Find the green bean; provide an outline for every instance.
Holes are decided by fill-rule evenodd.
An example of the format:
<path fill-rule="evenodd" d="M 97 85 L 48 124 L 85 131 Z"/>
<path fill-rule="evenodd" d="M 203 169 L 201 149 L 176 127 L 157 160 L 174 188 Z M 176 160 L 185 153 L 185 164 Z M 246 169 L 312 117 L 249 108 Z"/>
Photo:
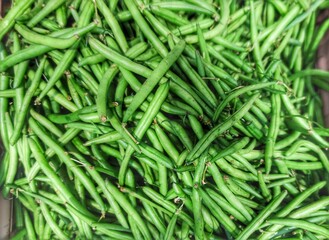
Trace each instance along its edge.
<path fill-rule="evenodd" d="M 135 129 L 134 133 L 139 141 L 140 138 L 141 139 L 144 134 L 158 112 L 162 103 L 165 99 L 168 93 L 169 89 L 169 84 L 167 83 L 163 83 L 165 84 L 161 84 L 154 96 L 154 97 L 145 113 L 139 123 Z M 119 177 L 119 181 L 120 185 L 123 185 L 124 181 L 124 177 L 130 157 L 133 152 L 133 148 L 131 148 L 127 150 L 121 166 L 120 168 Z"/>
<path fill-rule="evenodd" d="M 91 65 L 96 64 L 103 62 L 106 58 L 101 54 L 97 53 L 99 54 L 96 54 L 84 57 L 79 63 L 79 66 Z"/>
<path fill-rule="evenodd" d="M 9 154 L 7 151 L 2 158 L 1 161 L 0 167 L 1 167 L 0 171 L 1 175 L 0 180 L 0 186 L 4 186 L 3 185 L 7 177 L 8 170 L 9 164 Z"/>
<path fill-rule="evenodd" d="M 194 187 L 192 191 L 192 201 L 193 207 L 194 225 L 194 230 L 196 238 L 197 239 L 204 239 L 204 218 L 203 218 L 201 209 L 202 207 L 202 199 L 200 195 L 198 187 Z"/>
<path fill-rule="evenodd" d="M 301 8 L 297 5 L 293 7 L 292 7 L 284 17 L 278 22 L 276 27 L 275 28 L 272 32 L 270 36 L 266 38 L 262 45 L 260 49 L 260 52 L 261 56 L 264 56 L 270 46 L 273 42 L 274 39 L 282 33 L 285 29 L 287 25 L 287 24 L 291 23 L 294 18 L 296 18 L 297 15 L 300 9 Z"/>
<path fill-rule="evenodd" d="M 273 224 L 283 224 L 287 226 L 290 226 L 299 228 L 316 233 L 317 233 L 327 238 L 329 237 L 329 230 L 326 228 L 307 221 L 301 220 L 289 219 L 285 218 L 284 222 L 283 220 L 279 218 L 273 218 L 275 219 L 270 219 L 269 218 L 268 223 Z"/>
<path fill-rule="evenodd" d="M 6 128 L 5 113 L 8 111 L 9 107 L 9 100 L 4 98 L 0 98 L 0 131 L 2 143 L 5 149 L 8 150 L 9 148 L 9 136 L 7 131 Z M 7 90 L 9 87 L 9 76 L 5 75 L 6 74 L 1 74 L 0 77 L 0 90 Z M 0 45 L 0 59 L 3 60 L 6 56 L 6 51 L 3 44 L 1 42 Z"/>
<path fill-rule="evenodd" d="M 294 132 L 287 137 L 288 138 L 282 139 L 283 140 L 277 142 L 275 145 L 275 150 L 278 150 L 286 147 L 290 145 L 296 140 L 298 139 L 301 133 L 297 131 L 294 131 Z"/>
<path fill-rule="evenodd" d="M 204 38 L 207 39 L 214 39 L 217 37 L 215 36 L 220 36 L 225 30 L 228 22 L 230 13 L 229 6 L 229 5 L 231 5 L 224 1 L 220 1 L 221 9 L 220 8 L 221 17 L 219 23 L 212 29 L 204 33 Z M 194 35 L 186 37 L 186 42 L 189 43 L 194 43 L 198 41 L 197 36 Z"/>
<path fill-rule="evenodd" d="M 161 8 L 168 9 L 170 9 L 174 11 L 178 11 L 182 10 L 185 11 L 189 11 L 201 13 L 210 15 L 214 13 L 215 12 L 210 11 L 210 10 L 205 8 L 202 6 L 197 6 L 193 4 L 186 3 L 177 1 L 173 1 L 170 3 L 162 2 L 154 3 L 151 5 L 151 9 L 154 6 Z"/>
<path fill-rule="evenodd" d="M 109 182 L 108 183 L 107 181 L 106 186 L 109 191 L 114 197 L 116 200 L 121 206 L 134 220 L 139 227 L 143 235 L 146 239 L 151 239 L 151 237 L 148 229 L 147 229 L 145 224 L 137 212 L 131 205 L 121 192 L 113 185 Z"/>
<path fill-rule="evenodd" d="M 161 8 L 157 6 L 151 6 L 151 8 L 150 10 L 156 15 L 166 20 L 167 21 L 172 23 L 178 26 L 183 26 L 189 24 L 189 22 L 185 19 L 180 16 L 172 11 L 164 8 Z"/>
<path fill-rule="evenodd" d="M 226 156 L 232 155 L 233 153 L 237 152 L 248 144 L 250 139 L 247 137 L 245 137 L 241 139 L 241 140 L 233 142 L 231 145 L 219 152 L 218 153 L 213 159 L 217 159 L 222 158 Z"/>
<path fill-rule="evenodd" d="M 318 6 L 322 4 L 323 2 L 323 0 L 316 0 L 318 1 L 314 1 L 310 6 L 306 6 L 306 8 L 304 8 L 306 11 L 302 13 L 297 16 L 296 17 L 291 23 L 286 26 L 285 30 L 288 30 L 304 20 L 314 11 L 318 8 Z"/>
<path fill-rule="evenodd" d="M 89 88 L 92 93 L 96 95 L 98 87 L 98 85 L 91 74 L 87 71 L 82 68 L 79 68 L 77 63 L 73 62 L 71 66 L 71 72 L 75 74 L 81 76 L 83 84 L 85 84 Z M 59 63 L 63 57 L 63 54 L 56 50 L 53 51 L 49 53 L 49 54 L 58 65 Z"/>
<path fill-rule="evenodd" d="M 102 223 L 98 223 L 97 221 L 93 220 L 82 214 L 75 209 L 70 206 L 67 206 L 68 210 L 71 214 L 72 215 L 74 215 L 80 219 L 84 220 L 82 222 L 83 225 L 88 225 L 93 228 L 104 233 L 110 237 L 114 237 L 112 238 L 117 239 L 118 239 L 120 235 L 122 239 L 132 240 L 131 235 L 123 232 L 119 232 L 111 229 L 107 229 Z M 88 231 L 85 226 L 84 228 L 85 232 Z M 90 235 L 87 233 L 85 233 L 86 236 Z M 94 235 L 91 233 L 90 233 L 90 234 Z"/>
<path fill-rule="evenodd" d="M 284 179 L 276 181 L 274 181 L 266 186 L 269 188 L 274 188 L 274 187 L 283 185 L 287 183 L 292 183 L 296 181 L 296 178 L 295 177 L 291 177 L 293 178 Z"/>
<path fill-rule="evenodd" d="M 293 200 L 278 212 L 275 216 L 278 217 L 284 217 L 286 216 L 297 206 L 312 194 L 322 188 L 323 188 L 326 183 L 324 182 L 319 182 L 303 192 L 296 196 L 294 200 Z M 281 226 L 277 225 L 269 228 L 268 231 L 264 232 L 260 237 L 260 239 L 268 239 L 275 232 L 281 228 Z M 296 214 L 291 216 L 297 217 L 298 215 L 297 213 Z M 303 212 L 302 207 L 300 212 Z M 310 208 L 313 209 L 315 208 Z M 299 210 L 296 211 L 298 212 Z"/>
<path fill-rule="evenodd" d="M 268 87 L 275 84 L 275 82 L 270 82 L 266 83 L 261 83 L 240 88 L 234 91 L 233 91 L 228 95 L 226 97 L 216 109 L 216 110 L 213 117 L 213 121 L 218 121 L 219 116 L 220 114 L 229 102 L 240 95 L 246 93 L 246 92 L 260 89 Z"/>
<path fill-rule="evenodd" d="M 202 29 L 206 29 L 213 25 L 214 21 L 211 19 L 203 19 L 203 20 L 192 22 L 185 25 L 172 30 L 172 34 L 176 36 L 182 36 L 190 34 L 196 32 L 198 27 Z M 159 38 L 163 41 L 164 41 L 168 40 L 164 37 L 161 37 Z"/>
<path fill-rule="evenodd" d="M 54 124 L 51 122 L 45 117 L 34 110 L 32 109 L 30 109 L 30 113 L 32 117 L 36 120 L 44 127 L 56 136 L 59 137 L 62 135 L 62 131 Z"/>
<path fill-rule="evenodd" d="M 265 182 L 264 176 L 263 175 L 261 171 L 258 171 L 258 178 L 259 184 L 262 194 L 266 200 L 266 201 L 270 201 L 272 197 L 270 192 Z"/>
<path fill-rule="evenodd" d="M 142 43 L 139 43 L 127 50 L 126 55 L 127 56 L 130 58 L 136 58 L 136 60 L 140 57 L 142 53 L 144 53 L 148 46 L 145 42 L 140 42 Z M 96 64 L 102 62 L 106 59 L 102 54 L 95 54 L 83 58 L 79 63 L 79 66 L 89 65 Z"/>
<path fill-rule="evenodd" d="M 209 48 L 209 53 L 215 58 L 228 68 L 236 72 L 237 72 L 241 71 L 229 61 L 223 56 L 222 55 L 222 54 L 217 51 L 216 50 L 215 48 L 210 45 L 207 45 L 208 50 Z"/>
<path fill-rule="evenodd" d="M 292 119 L 295 124 L 304 131 L 308 131 L 309 135 L 316 141 L 320 144 L 324 146 L 328 146 L 328 143 L 320 136 L 315 132 L 313 131 L 311 125 L 310 127 L 306 120 L 300 117 L 299 116 L 298 112 L 292 104 L 287 96 L 281 95 L 282 100 L 286 108 L 290 113 L 293 117 L 294 116 Z"/>
<path fill-rule="evenodd" d="M 225 158 L 219 158 L 221 159 L 216 159 L 214 162 L 226 173 L 236 178 L 247 181 L 256 181 L 256 176 L 254 175 L 256 174 L 248 173 L 233 166 L 231 164 L 227 162 Z M 244 165 L 241 166 L 243 166 L 243 170 L 244 169 Z M 226 157 L 227 159 L 230 157 Z M 232 159 L 233 158 L 229 159 L 232 160 Z M 240 163 L 237 164 L 239 164 L 241 165 Z"/>
<path fill-rule="evenodd" d="M 203 38 L 203 34 L 201 29 L 198 25 L 197 27 L 197 32 L 199 40 L 200 49 L 202 56 L 205 60 L 205 61 L 210 62 L 210 57 L 207 49 L 207 45 L 205 39 Z M 200 66 L 201 64 L 201 70 L 199 70 L 199 73 L 201 77 L 203 77 L 205 76 L 204 67 L 202 62 L 200 53 L 197 50 L 196 52 L 196 56 L 197 64 L 198 62 Z"/>
<path fill-rule="evenodd" d="M 213 93 L 206 84 L 197 73 L 190 65 L 187 60 L 187 59 L 182 56 L 178 59 L 178 63 L 182 70 L 185 71 L 185 72 L 197 89 L 198 90 L 204 95 L 203 98 L 204 102 L 205 100 L 209 106 L 212 107 L 216 106 L 216 98 Z"/>
<path fill-rule="evenodd" d="M 327 206 L 328 204 L 328 197 L 324 197 L 319 200 L 311 203 L 307 205 L 296 210 L 289 215 L 289 217 L 294 218 L 301 219 L 299 218 L 304 218 L 317 211 Z"/>
<path fill-rule="evenodd" d="M 92 233 L 90 228 L 87 223 L 83 222 L 81 222 L 81 227 L 83 230 L 83 232 L 86 238 L 90 238 L 92 237 Z"/>
<path fill-rule="evenodd" d="M 237 237 L 237 239 L 248 239 L 253 233 L 268 217 L 272 212 L 276 210 L 276 208 L 280 205 L 287 193 L 286 191 L 283 191 L 268 204 L 252 221 Z"/>
<path fill-rule="evenodd" d="M 67 18 L 66 9 L 64 5 L 63 5 L 57 9 L 56 10 L 56 19 L 60 27 L 62 27 L 66 26 L 67 22 Z"/>
<path fill-rule="evenodd" d="M 97 144 L 106 143 L 113 141 L 116 141 L 122 139 L 122 138 L 121 134 L 115 131 L 111 131 L 113 132 L 108 133 L 96 138 L 94 138 L 84 143 L 85 146 L 89 146 L 93 144 Z"/>
<path fill-rule="evenodd" d="M 65 128 L 70 128 L 82 130 L 85 130 L 89 132 L 100 134 L 105 134 L 110 132 L 114 129 L 109 126 L 101 125 L 97 125 L 80 122 L 73 122 L 71 123 L 67 123 L 65 126 Z"/>
<path fill-rule="evenodd" d="M 119 104 L 120 105 L 115 108 L 117 115 L 121 118 L 122 118 L 123 112 L 122 108 L 122 104 L 124 100 L 124 98 L 125 92 L 128 86 L 128 82 L 122 77 L 120 78 L 119 78 L 117 86 L 114 97 L 114 100 L 119 103 Z"/>
<path fill-rule="evenodd" d="M 254 210 L 252 209 L 255 209 L 260 210 L 264 208 L 263 206 L 262 206 L 258 203 L 252 200 L 245 198 L 241 196 L 237 196 L 237 198 L 243 205 L 244 203 L 244 205 L 246 209 L 250 214 L 254 216 L 255 214 Z"/>
<path fill-rule="evenodd" d="M 124 0 L 126 6 L 130 12 L 133 18 L 141 29 L 146 38 L 150 41 L 153 46 L 162 57 L 164 57 L 167 55 L 168 51 L 164 45 L 162 43 L 157 37 L 153 31 L 149 26 L 148 24 L 139 11 L 138 7 L 135 1 L 131 2 Z"/>
<path fill-rule="evenodd" d="M 24 0 L 20 1 L 12 7 L 11 6 L 10 10 L 2 20 L 0 23 L 0 40 L 2 40 L 6 33 L 13 27 L 15 23 L 15 19 L 23 15 L 26 10 L 34 3 L 34 1 L 28 0 Z"/>
<path fill-rule="evenodd" d="M 39 206 L 33 214 L 34 220 L 34 225 L 38 227 L 35 227 L 35 232 L 37 236 L 41 236 L 44 230 L 45 226 L 44 227 L 45 221 L 43 215 L 42 215 L 40 207 Z"/>
<path fill-rule="evenodd" d="M 235 196 L 227 187 L 224 182 L 221 174 L 217 168 L 214 164 L 210 164 L 212 165 L 208 166 L 208 169 L 210 172 L 215 181 L 218 188 L 228 201 L 249 221 L 251 220 L 251 216 L 248 212 L 240 202 Z"/>
<path fill-rule="evenodd" d="M 166 210 L 172 212 L 170 213 L 175 213 L 177 209 L 176 208 L 175 204 L 169 201 L 165 200 L 163 196 L 152 189 L 148 187 L 143 187 L 143 192 L 152 199 L 161 204 Z M 193 221 L 185 212 L 181 210 L 179 213 L 178 217 L 187 222 L 189 226 L 193 226 Z"/>
<path fill-rule="evenodd" d="M 220 222 L 231 234 L 235 236 L 238 232 L 238 230 L 236 226 L 230 217 L 227 216 L 219 206 L 218 208 L 218 201 L 214 200 L 216 199 L 211 199 L 212 196 L 210 194 L 208 195 L 205 191 L 201 190 L 200 191 L 201 195 L 203 200 L 204 200 L 206 205 L 213 211 L 214 211 L 215 218 Z M 222 204 L 221 206 L 226 206 Z"/>
<path fill-rule="evenodd" d="M 29 62 L 30 61 L 26 61 L 22 62 L 17 66 L 14 67 L 14 71 L 15 73 L 13 87 L 15 88 L 21 86 L 24 78 L 25 73 L 26 74 Z M 19 51 L 21 48 L 19 41 L 18 34 L 14 33 L 13 38 L 14 44 L 14 53 L 15 52 Z M 17 46 L 15 46 L 15 45 L 19 45 Z"/>
<path fill-rule="evenodd" d="M 314 240 L 319 239 L 312 233 L 307 231 L 306 233 L 305 231 L 305 237 L 306 237 L 310 240 Z"/>
<path fill-rule="evenodd" d="M 51 32 L 49 31 L 56 31 L 60 30 L 60 28 L 58 24 L 55 20 L 45 19 L 41 21 L 40 24 L 40 25 L 45 28 L 34 27 L 30 29 L 35 33 L 43 35 L 47 35 Z"/>
<path fill-rule="evenodd" d="M 134 72 L 142 76 L 149 77 L 151 73 L 151 70 L 147 68 L 142 65 L 138 64 L 123 56 L 122 56 L 115 51 L 107 47 L 97 40 L 90 37 L 89 42 L 92 48 L 93 48 L 110 60 L 119 65 L 125 68 L 130 71 Z"/>
<path fill-rule="evenodd" d="M 280 14 L 283 15 L 288 11 L 287 7 L 284 2 L 280 1 L 269 0 L 270 3 L 275 7 L 277 11 L 279 11 Z"/>
<path fill-rule="evenodd" d="M 27 234 L 27 230 L 25 229 L 20 229 L 19 231 L 14 234 L 11 238 L 11 239 L 16 240 L 24 239 L 25 235 Z"/>
<path fill-rule="evenodd" d="M 269 173 L 271 169 L 272 163 L 272 159 L 274 152 L 275 146 L 275 142 L 278 134 L 280 122 L 280 115 L 281 105 L 280 96 L 276 94 L 275 95 L 273 94 L 271 98 L 272 106 L 272 119 L 269 127 L 269 131 L 268 131 L 266 144 L 264 157 L 265 159 L 265 169 L 266 173 Z"/>
<path fill-rule="evenodd" d="M 49 224 L 46 224 L 44 230 L 42 237 L 44 239 L 49 239 L 51 238 L 52 230 L 53 229 L 51 229 Z"/>
<path fill-rule="evenodd" d="M 159 164 L 157 164 L 157 162 L 150 158 L 144 155 L 140 154 L 135 154 L 135 157 L 142 163 L 144 163 L 150 167 L 157 171 L 159 171 Z"/>
<path fill-rule="evenodd" d="M 39 84 L 43 70 L 45 62 L 45 57 L 41 62 L 38 70 L 35 75 L 35 76 L 31 85 L 25 94 L 24 98 L 23 103 L 19 110 L 20 114 L 16 120 L 15 128 L 13 133 L 10 139 L 10 141 L 12 145 L 16 143 L 19 138 L 19 136 L 24 124 L 24 120 L 26 116 L 28 109 L 28 107 L 35 92 Z"/>
<path fill-rule="evenodd" d="M 136 95 L 134 97 L 132 104 L 130 104 L 123 118 L 123 122 L 127 122 L 127 121 L 136 110 L 142 102 L 146 99 L 149 94 L 158 83 L 164 75 L 175 62 L 178 58 L 184 49 L 185 45 L 184 41 L 180 41 L 168 55 L 161 61 L 157 67 L 148 78 L 140 88 Z"/>
<path fill-rule="evenodd" d="M 41 202 L 40 205 L 41 210 L 45 219 L 47 223 L 50 227 L 54 233 L 62 239 L 69 239 L 69 238 L 59 227 L 56 223 L 51 215 L 47 206 L 45 203 Z"/>
<path fill-rule="evenodd" d="M 262 195 L 259 194 L 253 187 L 249 185 L 245 182 L 239 179 L 235 178 L 231 178 L 233 182 L 234 182 L 242 189 L 246 192 L 250 194 L 252 194 L 250 195 L 258 198 L 261 199 L 263 198 Z"/>
<path fill-rule="evenodd" d="M 17 172 L 18 164 L 18 146 L 16 145 L 10 145 L 8 150 L 9 154 L 8 161 L 9 162 L 8 167 L 6 172 L 5 185 L 7 185 L 13 183 Z M 13 133 L 13 125 L 8 112 L 6 112 L 4 117 L 5 121 L 5 125 L 9 136 L 10 135 Z M 10 189 L 7 187 L 5 187 L 3 193 L 4 196 L 7 196 L 9 193 Z"/>
<path fill-rule="evenodd" d="M 90 66 L 89 66 L 91 70 L 95 76 L 97 80 L 101 82 L 102 76 L 104 72 L 100 64 L 94 64 Z M 83 44 L 82 43 L 81 51 L 83 56 L 89 56 L 93 54 L 93 52 L 90 48 Z"/>
<path fill-rule="evenodd" d="M 248 198 L 250 197 L 250 194 L 239 186 L 236 182 L 231 179 L 234 179 L 228 176 L 226 174 L 223 178 L 226 183 L 228 187 L 232 192 L 238 196 L 242 196 Z"/>
<path fill-rule="evenodd" d="M 125 11 L 120 11 L 122 12 L 117 13 L 116 18 L 117 18 L 119 22 L 124 22 L 128 21 L 132 19 L 131 13 L 127 10 L 123 10 Z M 111 10 L 113 10 L 112 7 Z"/>
<path fill-rule="evenodd" d="M 78 208 L 82 211 L 83 211 L 83 207 L 81 206 L 79 202 L 72 194 L 65 185 L 61 182 L 59 178 L 54 171 L 49 165 L 46 161 L 44 157 L 41 153 L 41 150 L 34 141 L 34 140 L 30 139 L 29 142 L 32 152 L 35 158 L 38 162 L 43 172 L 51 179 L 53 184 L 56 189 L 61 189 L 62 194 L 61 194 L 65 199 L 67 202 Z M 85 213 L 90 214 L 89 212 L 85 212 Z"/>
<path fill-rule="evenodd" d="M 103 228 L 98 227 L 97 230 L 102 233 L 105 234 L 106 234 L 107 237 L 111 237 L 111 239 L 121 239 L 130 240 L 135 239 L 129 234 L 123 233 L 115 231 L 109 229 Z"/>
<path fill-rule="evenodd" d="M 45 135 L 44 134 L 40 128 L 34 120 L 30 118 L 29 120 L 29 124 L 30 126 L 40 139 L 43 139 L 55 152 L 60 158 L 72 171 L 75 175 L 81 179 L 84 185 L 99 204 L 102 208 L 103 213 L 104 213 L 106 208 L 100 196 L 98 195 L 94 185 L 87 177 L 87 176 L 81 169 L 76 167 L 76 164 L 72 161 L 71 161 L 70 157 L 66 155 L 62 148 L 58 145 L 49 137 Z M 41 157 L 40 148 L 38 152 L 40 159 Z M 35 152 L 36 154 L 36 149 Z"/>
<path fill-rule="evenodd" d="M 193 108 L 188 105 L 177 100 L 172 100 L 171 99 L 170 104 L 165 102 L 164 103 L 161 109 L 164 112 L 175 115 L 179 115 L 184 116 L 187 114 L 192 114 L 195 116 L 199 116 L 199 112 L 198 114 Z"/>
<path fill-rule="evenodd" d="M 207 62 L 204 62 L 204 65 L 213 73 L 215 77 L 217 77 L 222 80 L 227 84 L 232 87 L 236 87 L 237 85 L 237 84 L 236 80 L 232 77 L 226 72 L 222 69 L 218 67 Z"/>
<path fill-rule="evenodd" d="M 193 131 L 196 135 L 198 139 L 201 139 L 203 137 L 204 133 L 204 131 L 200 122 L 196 117 L 192 115 L 188 115 L 190 126 L 191 126 Z"/>
<path fill-rule="evenodd" d="M 121 225 L 126 228 L 128 227 L 128 225 L 127 221 L 120 208 L 118 203 L 115 202 L 115 198 L 111 195 L 109 191 L 106 187 L 106 183 L 105 182 L 102 178 L 100 174 L 97 173 L 97 171 L 94 171 L 93 166 L 86 161 L 82 156 L 74 153 L 72 153 L 78 160 L 82 162 L 90 175 L 99 185 L 101 187 L 102 191 L 113 209 L 116 216 Z"/>
<path fill-rule="evenodd" d="M 179 102 L 175 100 L 170 101 L 175 105 L 183 109 L 185 109 L 192 114 L 197 111 L 197 115 L 201 116 L 203 115 L 203 111 L 202 108 L 193 96 L 181 86 L 176 83 L 172 81 L 169 82 L 171 92 L 175 93 L 178 97 L 182 99 L 187 105 L 183 105 Z M 190 106 L 190 108 L 187 107 Z"/>
<path fill-rule="evenodd" d="M 46 46 L 57 49 L 65 49 L 70 47 L 75 43 L 78 41 L 78 37 L 74 36 L 69 38 L 57 38 L 41 35 L 38 34 L 29 30 L 29 29 L 22 25 L 16 24 L 15 27 L 15 31 L 16 29 L 19 33 L 21 35 L 30 42 L 37 44 L 45 45 Z"/>
<path fill-rule="evenodd" d="M 314 56 L 316 52 L 316 48 L 317 49 L 325 33 L 326 33 L 329 26 L 329 21 L 327 20 L 323 22 L 316 32 L 312 39 L 312 43 L 307 49 L 308 56 L 307 61 L 308 63 Z"/>
<path fill-rule="evenodd" d="M 18 92 L 22 90 L 21 88 L 15 88 L 17 89 L 12 89 L 0 90 L 0 97 L 3 98 L 15 98 L 18 93 Z"/>
<path fill-rule="evenodd" d="M 256 94 L 255 94 L 248 102 L 232 115 L 222 123 L 218 125 L 210 131 L 201 139 L 199 141 L 188 155 L 187 160 L 192 160 L 199 156 L 204 150 L 205 148 L 209 146 L 214 139 L 225 131 L 229 128 L 238 120 L 246 114 L 255 100 L 260 95 Z"/>
<path fill-rule="evenodd" d="M 155 160 L 155 161 L 168 168 L 171 169 L 173 168 L 173 165 L 170 159 L 169 159 L 159 151 L 143 143 L 140 143 L 141 150 L 143 154 L 144 154 L 148 157 Z"/>
<path fill-rule="evenodd" d="M 328 76 L 328 72 L 326 71 L 321 70 L 317 69 L 304 69 L 306 70 L 298 71 L 298 72 L 294 74 L 289 77 L 291 81 L 293 81 L 299 78 L 301 78 L 309 76 L 313 76 L 321 78 L 326 78 Z"/>
<path fill-rule="evenodd" d="M 117 21 L 112 12 L 106 5 L 104 1 L 100 0 L 98 0 L 95 2 L 100 12 L 102 13 L 111 29 L 112 30 L 117 42 L 118 42 L 122 51 L 125 52 L 128 50 L 128 44 L 120 26 Z"/>
<path fill-rule="evenodd" d="M 71 219 L 71 216 L 67 213 L 65 209 L 55 203 L 51 200 L 47 198 L 40 195 L 23 190 L 18 189 L 24 194 L 29 195 L 38 199 L 46 204 L 54 210 L 52 211 L 55 211 L 62 215 L 63 216 L 69 219 Z"/>
<path fill-rule="evenodd" d="M 66 2 L 62 0 L 60 1 L 51 1 L 47 3 L 45 7 L 40 11 L 27 23 L 28 27 L 33 27 L 45 17 L 51 12 L 54 10 L 55 10 L 63 4 Z"/>
<path fill-rule="evenodd" d="M 238 67 L 240 68 L 244 71 L 248 73 L 252 72 L 252 68 L 247 64 L 238 56 L 233 53 L 226 51 L 221 51 L 220 56 L 217 52 L 216 54 L 214 53 L 218 58 L 218 59 L 228 66 L 234 70 L 238 72 L 242 71 L 236 68 Z M 213 47 L 214 51 L 217 51 L 214 49 Z"/>
<path fill-rule="evenodd" d="M 25 227 L 27 231 L 27 237 L 30 239 L 37 239 L 33 227 L 31 220 L 28 214 L 27 210 L 24 209 L 23 213 L 24 215 L 24 219 Z"/>
<path fill-rule="evenodd" d="M 135 60 L 140 62 L 141 61 L 145 61 L 150 60 L 154 57 L 159 55 L 158 54 L 154 48 L 150 48 L 147 50 L 142 54 L 135 59 Z"/>
<path fill-rule="evenodd" d="M 131 190 L 127 188 L 123 188 L 122 186 L 121 190 L 122 192 L 127 193 L 131 196 L 132 196 L 143 201 L 143 204 L 147 204 L 151 207 L 156 208 L 157 210 L 169 215 L 172 213 L 167 209 L 171 209 L 170 208 L 166 203 L 163 207 L 146 198 L 140 194 Z"/>
<path fill-rule="evenodd" d="M 176 223 L 178 214 L 174 213 L 170 221 L 167 229 L 165 233 L 164 239 L 167 240 L 171 239 L 174 233 Z"/>
<path fill-rule="evenodd" d="M 47 46 L 37 45 L 33 45 L 25 49 L 23 49 L 9 56 L 3 61 L 0 62 L 0 72 L 2 72 L 15 65 L 16 64 L 29 59 L 36 57 L 52 50 L 52 48 Z M 81 36 L 91 31 L 97 25 L 94 23 L 90 23 L 90 24 L 82 28 L 70 29 L 63 34 L 64 33 L 58 33 L 51 34 L 51 37 L 55 37 L 72 38 L 76 35 L 80 35 Z"/>
<path fill-rule="evenodd" d="M 172 127 L 174 133 L 179 139 L 183 144 L 185 148 L 189 150 L 189 151 L 193 148 L 193 144 L 188 134 L 184 128 L 178 123 L 174 121 L 171 121 L 169 122 Z"/>
<path fill-rule="evenodd" d="M 212 111 L 208 109 L 203 100 L 199 97 L 191 87 L 191 86 L 178 77 L 176 74 L 169 70 L 166 75 L 166 76 L 172 80 L 172 82 L 170 82 L 171 89 L 173 90 L 174 85 L 176 87 L 174 88 L 180 87 L 180 89 L 174 92 L 180 97 L 183 99 L 200 113 L 202 113 L 201 106 L 207 110 L 208 111 Z M 155 69 L 155 66 L 150 66 Z M 191 96 L 186 96 L 186 94 L 188 94 Z M 178 95 L 177 91 L 180 91 Z M 181 93 L 184 92 L 184 94 Z"/>
<path fill-rule="evenodd" d="M 97 110 L 99 117 L 101 121 L 105 122 L 106 118 L 107 107 L 106 96 L 108 92 L 109 86 L 110 88 L 111 83 L 116 75 L 119 71 L 119 70 L 116 65 L 112 65 L 112 67 L 107 70 L 104 74 L 100 82 L 99 88 L 98 90 L 96 103 L 97 105 Z"/>
<path fill-rule="evenodd" d="M 152 206 L 149 205 L 145 202 L 143 202 L 143 205 L 145 209 L 148 214 L 149 217 L 151 218 L 152 222 L 162 235 L 166 233 L 166 228 L 164 224 L 162 219 L 161 219 L 159 215 Z"/>
<path fill-rule="evenodd" d="M 290 169 L 299 170 L 312 170 L 323 169 L 323 164 L 319 162 L 301 162 L 289 161 L 285 161 L 286 166 Z"/>
<path fill-rule="evenodd" d="M 258 34 L 256 26 L 256 20 L 254 8 L 254 2 L 252 1 L 250 1 L 250 22 L 251 39 L 253 47 L 253 55 L 255 59 L 257 73 L 260 75 L 264 72 L 264 68 L 263 64 L 261 60 L 260 48 L 258 40 Z"/>
<path fill-rule="evenodd" d="M 193 179 L 194 187 L 197 188 L 202 185 L 203 181 L 203 176 L 205 172 L 206 163 L 209 159 L 208 153 L 207 151 L 205 152 L 200 157 L 197 166 L 196 165 Z"/>
<path fill-rule="evenodd" d="M 67 84 L 69 91 L 71 97 L 73 101 L 78 108 L 79 109 L 83 108 L 84 105 L 86 105 L 85 99 L 85 95 L 82 92 L 80 87 L 78 87 L 74 76 L 71 74 L 67 74 Z"/>

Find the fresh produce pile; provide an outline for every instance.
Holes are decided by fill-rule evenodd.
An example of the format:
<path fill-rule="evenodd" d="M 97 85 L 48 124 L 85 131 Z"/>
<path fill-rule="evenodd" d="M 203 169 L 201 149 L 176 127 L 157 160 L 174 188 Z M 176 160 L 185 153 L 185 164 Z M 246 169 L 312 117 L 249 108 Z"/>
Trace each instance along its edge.
<path fill-rule="evenodd" d="M 317 20 L 320 11 L 329 8 L 328 0 L 269 0 L 265 1 L 207 0 L 164 1 L 156 0 L 72 0 L 16 0 L 0 23 L 0 126 L 3 151 L 0 168 L 0 182 L 3 196 L 14 199 L 15 239 L 135 239 L 329 239 L 329 191 L 328 130 L 323 126 L 322 103 L 316 89 L 329 89 L 328 80 L 329 72 L 314 69 L 317 47 L 329 27 L 329 19 L 318 25 Z"/>

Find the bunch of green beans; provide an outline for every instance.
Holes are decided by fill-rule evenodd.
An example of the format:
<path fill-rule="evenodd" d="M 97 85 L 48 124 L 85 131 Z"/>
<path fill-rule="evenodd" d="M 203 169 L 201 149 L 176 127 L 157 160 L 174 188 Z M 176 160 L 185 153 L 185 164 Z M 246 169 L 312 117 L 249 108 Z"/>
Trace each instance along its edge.
<path fill-rule="evenodd" d="M 329 178 L 328 141 L 329 131 L 324 125 L 321 100 L 317 89 L 329 89 L 328 80 L 329 72 L 314 69 L 317 48 L 329 27 L 329 19 L 319 24 L 317 20 L 319 13 L 329 7 L 328 0 L 248 0 L 244 1 L 230 0 L 16 0 L 0 22 L 0 137 L 3 149 L 0 164 L 0 185 L 4 198 L 12 199 L 14 206 L 14 231 L 12 239 L 215 239 L 329 239 Z"/>

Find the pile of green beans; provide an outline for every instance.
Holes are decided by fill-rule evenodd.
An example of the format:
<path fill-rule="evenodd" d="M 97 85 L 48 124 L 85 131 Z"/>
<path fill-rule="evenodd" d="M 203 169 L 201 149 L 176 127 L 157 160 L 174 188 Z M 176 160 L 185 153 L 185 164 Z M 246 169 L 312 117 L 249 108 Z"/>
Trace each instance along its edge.
<path fill-rule="evenodd" d="M 329 28 L 329 18 L 321 23 L 317 22 L 318 14 L 329 7 L 328 0 L 248 0 L 244 1 L 230 0 L 16 0 L 0 22 L 0 137 L 3 149 L 0 164 L 0 185 L 3 197 L 13 200 L 15 218 L 12 239 L 132 239 L 306 239 L 329 239 L 329 178 L 328 141 L 329 131 L 325 126 L 319 89 L 328 90 L 329 72 L 315 69 L 316 52 L 322 38 Z"/>

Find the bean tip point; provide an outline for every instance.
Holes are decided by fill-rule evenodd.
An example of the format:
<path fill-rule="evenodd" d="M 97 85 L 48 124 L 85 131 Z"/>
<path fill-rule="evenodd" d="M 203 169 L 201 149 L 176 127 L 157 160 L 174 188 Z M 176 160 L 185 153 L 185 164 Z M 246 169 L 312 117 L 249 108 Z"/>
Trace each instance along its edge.
<path fill-rule="evenodd" d="M 107 117 L 104 115 L 103 114 L 100 118 L 101 122 L 103 122 L 103 123 L 107 121 Z"/>

